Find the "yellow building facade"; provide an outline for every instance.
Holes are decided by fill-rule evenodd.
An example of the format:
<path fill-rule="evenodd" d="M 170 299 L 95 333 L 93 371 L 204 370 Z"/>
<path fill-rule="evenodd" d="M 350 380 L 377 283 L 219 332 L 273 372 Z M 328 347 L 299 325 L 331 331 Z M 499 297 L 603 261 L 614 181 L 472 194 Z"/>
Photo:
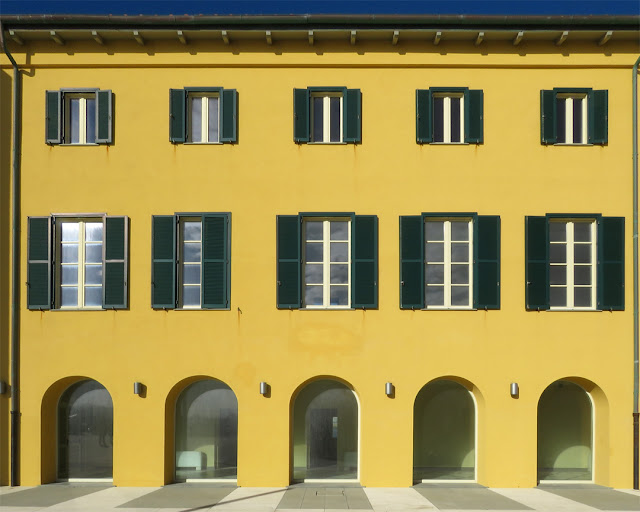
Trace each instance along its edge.
<path fill-rule="evenodd" d="M 539 480 L 580 480 L 624 489 L 633 486 L 633 336 L 631 138 L 632 67 L 639 53 L 637 21 L 546 27 L 477 21 L 472 27 L 451 21 L 411 23 L 313 20 L 208 20 L 204 23 L 173 19 L 137 24 L 120 18 L 103 25 L 80 19 L 39 24 L 4 16 L 4 39 L 21 72 L 19 303 L 20 390 L 19 484 L 36 485 L 64 479 L 111 479 L 116 486 L 157 486 L 184 480 L 237 480 L 238 486 L 284 486 L 298 480 L 356 480 L 364 486 L 410 486 L 418 480 L 470 480 L 491 487 L 534 487 Z M 2 381 L 10 382 L 10 306 L 12 65 L 3 57 L 2 70 Z M 10 479 L 10 401 L 8 392 L 1 396 L 1 483 Z"/>

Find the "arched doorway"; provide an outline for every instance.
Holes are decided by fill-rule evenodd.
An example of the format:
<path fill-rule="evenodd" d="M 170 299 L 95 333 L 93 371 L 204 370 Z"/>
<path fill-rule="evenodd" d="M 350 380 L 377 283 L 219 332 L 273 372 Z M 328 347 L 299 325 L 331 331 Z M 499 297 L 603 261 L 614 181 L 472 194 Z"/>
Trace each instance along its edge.
<path fill-rule="evenodd" d="M 237 480 L 237 450 L 238 408 L 237 399 L 230 387 L 220 381 L 212 379 L 204 379 L 192 383 L 183 390 L 177 399 L 175 413 L 175 481 Z"/>
<path fill-rule="evenodd" d="M 451 380 L 438 380 L 425 385 L 417 395 L 414 406 L 414 481 L 433 480 L 459 480 L 476 481 L 476 408 L 472 393 L 462 385 Z"/>
<path fill-rule="evenodd" d="M 358 440 L 359 432 L 358 403 L 354 391 L 341 382 L 326 379 L 311 382 L 299 391 L 293 404 L 293 432 L 292 436 L 293 468 L 293 481 L 328 480 L 358 480 Z"/>
<path fill-rule="evenodd" d="M 61 480 L 96 479 L 111 479 L 113 472 L 113 404 L 109 392 L 97 381 L 87 379 L 73 384 L 63 392 L 58 403 L 57 477 Z"/>
<path fill-rule="evenodd" d="M 541 395 L 538 406 L 538 480 L 593 481 L 593 406 L 590 396 L 581 386 L 566 380 L 558 380 L 549 386 Z"/>

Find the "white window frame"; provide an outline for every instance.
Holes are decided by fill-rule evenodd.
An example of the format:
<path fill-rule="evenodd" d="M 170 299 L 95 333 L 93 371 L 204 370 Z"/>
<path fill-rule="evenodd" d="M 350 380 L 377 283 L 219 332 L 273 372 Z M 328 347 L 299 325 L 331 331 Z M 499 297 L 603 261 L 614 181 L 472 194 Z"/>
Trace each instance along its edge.
<path fill-rule="evenodd" d="M 221 125 L 220 121 L 221 103 L 220 94 L 211 92 L 189 92 L 187 96 L 187 116 L 188 118 L 187 143 L 192 144 L 221 144 L 220 140 L 221 136 Z M 198 141 L 193 141 L 192 126 L 192 103 L 195 98 L 201 98 L 201 136 L 202 140 Z M 218 113 L 217 117 L 218 131 L 218 140 L 209 141 L 209 98 L 216 98 L 218 101 Z"/>
<path fill-rule="evenodd" d="M 178 264 L 177 268 L 178 294 L 178 309 L 202 309 L 203 252 L 203 234 L 202 217 L 179 217 L 178 228 Z M 184 240 L 184 222 L 200 222 L 200 241 Z M 186 262 L 184 256 L 184 247 L 185 243 L 196 244 L 200 244 L 200 262 Z M 199 284 L 190 283 L 188 284 L 184 283 L 184 277 L 183 275 L 185 266 L 198 266 L 200 269 L 200 280 Z M 197 286 L 199 290 L 199 305 L 184 305 L 184 291 L 185 287 L 195 287 Z"/>
<path fill-rule="evenodd" d="M 565 241 L 549 241 L 549 246 L 556 244 L 558 245 L 562 244 L 566 245 L 566 263 L 555 263 L 549 262 L 549 266 L 566 266 L 566 285 L 552 285 L 549 279 L 549 288 L 566 288 L 566 306 L 550 306 L 550 310 L 579 311 L 581 310 L 588 311 L 597 309 L 597 222 L 593 219 L 549 219 L 553 223 L 560 223 L 565 225 Z M 591 266 L 591 285 L 575 285 L 575 279 L 574 270 L 576 266 Z M 591 242 L 575 242 L 574 238 L 574 227 L 576 223 L 589 223 L 591 232 Z M 575 301 L 574 292 L 576 288 L 591 288 L 591 305 L 579 307 L 574 306 Z M 590 257 L 592 263 L 575 263 L 575 245 L 591 245 Z"/>
<path fill-rule="evenodd" d="M 559 99 L 563 101 L 565 112 L 565 140 L 556 142 L 559 145 L 584 145 L 588 144 L 588 102 L 587 93 L 558 93 L 556 97 L 556 101 Z M 581 110 L 582 122 L 580 142 L 573 142 L 574 134 L 573 129 L 574 100 L 581 100 Z"/>
<path fill-rule="evenodd" d="M 94 141 L 87 141 L 87 100 L 93 99 L 95 107 L 97 100 L 97 96 L 95 92 L 65 92 L 63 101 L 64 105 L 64 145 L 97 145 L 96 139 L 97 137 L 97 109 L 95 109 L 94 116 Z M 79 99 L 78 130 L 78 142 L 71 142 L 71 101 L 75 99 Z"/>
<path fill-rule="evenodd" d="M 323 294 L 323 298 L 322 305 L 307 305 L 304 300 L 306 283 L 305 278 L 305 268 L 307 264 L 305 250 L 307 241 L 305 236 L 303 240 L 302 262 L 303 261 L 301 277 L 302 283 L 302 297 L 303 309 L 351 309 L 352 274 L 351 276 L 352 259 L 351 251 L 352 247 L 351 231 L 352 225 L 352 219 L 348 217 L 309 217 L 303 219 L 303 236 L 306 232 L 304 225 L 307 222 L 323 222 L 323 237 L 321 241 L 312 240 L 311 243 L 323 244 L 323 261 L 310 263 L 313 265 L 322 265 L 323 269 L 323 280 L 322 284 L 310 284 L 310 286 L 322 286 Z M 331 305 L 330 294 L 331 290 L 330 273 L 331 268 L 330 253 L 331 245 L 330 230 L 331 222 L 335 221 L 346 222 L 348 223 L 346 244 L 348 245 L 347 258 L 347 262 L 332 262 L 341 265 L 347 265 L 348 275 L 346 285 L 339 285 L 347 288 L 347 296 L 348 300 L 346 305 Z"/>
<path fill-rule="evenodd" d="M 473 261 L 474 247 L 474 238 L 473 219 L 465 217 L 453 217 L 449 218 L 445 217 L 427 217 L 424 222 L 423 229 L 425 229 L 428 222 L 444 222 L 444 262 L 431 262 L 426 259 L 426 245 L 428 241 L 425 234 L 425 259 L 424 263 L 425 269 L 425 303 L 424 308 L 434 310 L 466 310 L 473 309 L 473 287 L 474 277 L 473 273 L 474 267 Z M 452 262 L 451 258 L 452 241 L 451 236 L 451 222 L 466 222 L 468 227 L 468 238 L 469 254 L 468 261 L 469 279 L 468 284 L 452 284 L 451 279 Z M 426 267 L 430 264 L 440 264 L 444 265 L 444 285 L 438 284 L 426 284 Z M 468 305 L 451 305 L 451 286 L 468 286 L 469 292 L 468 301 Z M 426 305 L 426 291 L 429 286 L 435 287 L 440 286 L 444 286 L 444 305 Z M 462 265 L 464 262 L 453 262 L 456 265 Z M 453 243 L 461 242 L 463 241 L 453 241 Z"/>
<path fill-rule="evenodd" d="M 315 144 L 340 144 L 344 143 L 344 136 L 343 132 L 344 122 L 344 100 L 342 92 L 311 92 L 310 97 L 310 143 Z M 331 121 L 330 98 L 340 98 L 340 135 L 338 141 L 331 141 Z M 316 140 L 313 138 L 314 132 L 314 115 L 313 100 L 318 97 L 323 98 L 323 135 L 322 140 Z"/>
<path fill-rule="evenodd" d="M 434 141 L 433 144 L 465 144 L 465 127 L 464 123 L 465 119 L 464 110 L 464 93 L 444 92 L 433 93 L 433 99 L 438 98 L 443 98 L 443 117 L 442 121 L 443 125 L 443 141 Z M 460 98 L 460 127 L 459 142 L 452 142 L 452 129 L 451 98 Z M 435 111 L 433 120 L 435 132 L 435 125 L 437 121 L 435 118 Z"/>

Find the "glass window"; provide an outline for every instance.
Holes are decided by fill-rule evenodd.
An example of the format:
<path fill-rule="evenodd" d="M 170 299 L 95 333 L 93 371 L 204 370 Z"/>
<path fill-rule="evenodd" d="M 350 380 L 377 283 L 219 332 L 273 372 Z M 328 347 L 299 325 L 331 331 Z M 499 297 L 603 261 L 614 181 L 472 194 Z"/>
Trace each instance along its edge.
<path fill-rule="evenodd" d="M 342 142 L 342 93 L 312 93 L 311 98 L 311 123 L 312 131 L 311 138 L 312 142 L 321 143 L 338 143 Z"/>
<path fill-rule="evenodd" d="M 201 308 L 202 257 L 202 223 L 200 219 L 196 219 L 180 218 L 181 245 L 181 254 L 180 261 L 182 262 L 181 269 L 181 306 L 185 308 Z"/>
<path fill-rule="evenodd" d="M 96 106 L 95 93 L 65 93 L 65 141 L 70 144 L 92 144 L 96 143 Z"/>
<path fill-rule="evenodd" d="M 188 110 L 189 114 L 189 125 L 188 141 L 194 143 L 219 143 L 219 99 L 218 95 L 201 93 L 189 93 L 188 98 L 189 106 Z"/>
<path fill-rule="evenodd" d="M 433 96 L 433 141 L 443 143 L 461 143 L 464 139 L 464 97 L 462 93 L 458 94 L 448 93 L 435 93 Z"/>
<path fill-rule="evenodd" d="M 557 143 L 562 144 L 586 144 L 588 140 L 587 127 L 587 98 L 586 94 L 567 94 L 559 93 L 556 97 L 556 123 Z"/>

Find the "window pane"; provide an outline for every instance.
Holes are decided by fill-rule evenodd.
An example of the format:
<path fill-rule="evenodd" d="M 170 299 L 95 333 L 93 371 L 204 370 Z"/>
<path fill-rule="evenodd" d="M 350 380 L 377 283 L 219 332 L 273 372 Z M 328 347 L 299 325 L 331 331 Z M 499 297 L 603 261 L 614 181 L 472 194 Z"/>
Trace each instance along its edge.
<path fill-rule="evenodd" d="M 575 222 L 574 225 L 574 241 L 579 242 L 591 242 L 591 222 Z"/>
<path fill-rule="evenodd" d="M 348 265 L 338 264 L 340 265 L 331 265 L 330 270 L 330 280 L 331 284 L 348 284 Z"/>
<path fill-rule="evenodd" d="M 574 247 L 574 263 L 591 263 L 591 244 L 575 244 Z"/>
<path fill-rule="evenodd" d="M 348 251 L 349 247 L 347 243 L 341 242 L 332 242 L 330 245 L 330 261 L 335 262 L 344 262 L 348 261 Z"/>
<path fill-rule="evenodd" d="M 591 287 L 579 287 L 574 289 L 574 307 L 591 307 Z"/>
<path fill-rule="evenodd" d="M 61 224 L 61 231 L 62 229 L 61 237 L 62 241 L 73 241 L 77 242 L 79 239 L 79 225 L 80 224 L 76 223 L 65 222 Z"/>
<path fill-rule="evenodd" d="M 323 286 L 305 286 L 305 305 L 311 306 L 316 305 L 322 305 L 323 301 Z"/>
<path fill-rule="evenodd" d="M 549 225 L 549 238 L 551 242 L 558 241 L 566 241 L 566 223 L 556 222 L 550 222 Z"/>
<path fill-rule="evenodd" d="M 78 265 L 61 265 L 61 284 L 65 285 L 78 284 Z"/>
<path fill-rule="evenodd" d="M 348 305 L 348 292 L 349 288 L 346 286 L 330 286 L 330 305 L 335 306 L 344 306 Z"/>
<path fill-rule="evenodd" d="M 102 222 L 87 222 L 85 225 L 85 241 L 102 241 L 103 226 Z"/>
<path fill-rule="evenodd" d="M 309 221 L 304 223 L 305 229 L 305 240 L 323 240 L 323 223 L 320 221 Z"/>
<path fill-rule="evenodd" d="M 183 223 L 183 240 L 188 241 L 201 241 L 201 221 L 187 221 Z"/>
<path fill-rule="evenodd" d="M 444 286 L 427 286 L 425 290 L 425 299 L 426 305 L 444 305 Z"/>
<path fill-rule="evenodd" d="M 70 244 L 64 243 L 66 244 L 62 244 L 62 263 L 78 263 L 78 244 Z"/>
<path fill-rule="evenodd" d="M 443 118 L 444 112 L 444 98 L 440 97 L 433 97 L 433 138 L 434 142 L 443 142 L 444 140 Z"/>
<path fill-rule="evenodd" d="M 469 284 L 469 265 L 451 265 L 451 284 Z"/>
<path fill-rule="evenodd" d="M 62 307 L 69 307 L 78 305 L 78 291 L 77 287 L 62 287 L 61 290 L 61 303 Z"/>
<path fill-rule="evenodd" d="M 427 284 L 444 284 L 444 265 L 438 264 L 437 265 L 431 264 L 427 264 L 425 270 L 425 280 Z"/>
<path fill-rule="evenodd" d="M 461 116 L 460 118 L 461 111 L 460 106 L 461 98 L 457 97 L 450 98 L 451 104 L 451 142 L 461 142 Z"/>
<path fill-rule="evenodd" d="M 451 221 L 451 239 L 454 241 L 469 241 L 469 222 L 465 221 Z"/>
<path fill-rule="evenodd" d="M 592 267 L 589 265 L 586 266 L 580 265 L 574 267 L 574 285 L 591 285 Z"/>
<path fill-rule="evenodd" d="M 305 267 L 305 284 L 323 284 L 323 265 L 314 264 L 310 265 L 308 263 Z"/>
<path fill-rule="evenodd" d="M 219 114 L 218 110 L 219 106 L 219 101 L 217 97 L 209 97 L 208 100 L 208 142 L 219 142 Z"/>
<path fill-rule="evenodd" d="M 341 124 L 340 107 L 340 97 L 330 97 L 330 142 L 340 142 L 340 128 Z"/>
<path fill-rule="evenodd" d="M 330 239 L 333 240 L 344 240 L 344 241 L 348 240 L 348 231 L 349 223 L 346 221 L 332 221 L 330 224 Z"/>
<path fill-rule="evenodd" d="M 199 265 L 187 264 L 183 266 L 183 284 L 200 284 L 201 280 L 201 266 Z"/>
<path fill-rule="evenodd" d="M 567 289 L 564 287 L 550 287 L 550 307 L 566 307 L 567 303 L 566 296 Z"/>
<path fill-rule="evenodd" d="M 456 262 L 469 262 L 469 243 L 451 243 L 451 261 Z"/>
<path fill-rule="evenodd" d="M 183 258 L 185 262 L 201 262 L 201 243 L 184 243 L 184 251 Z"/>
<path fill-rule="evenodd" d="M 202 142 L 202 97 L 195 97 L 191 99 L 191 127 L 190 134 L 192 142 Z"/>
<path fill-rule="evenodd" d="M 312 140 L 318 142 L 323 142 L 323 97 L 312 97 L 312 113 L 313 119 L 312 136 Z"/>
<path fill-rule="evenodd" d="M 567 283 L 566 276 L 566 266 L 562 265 L 551 265 L 550 268 L 550 274 L 549 276 L 551 285 L 563 285 Z"/>
<path fill-rule="evenodd" d="M 582 116 L 582 98 L 573 98 L 568 101 L 573 101 L 573 143 L 582 143 L 582 125 L 583 121 Z"/>
<path fill-rule="evenodd" d="M 323 262 L 323 243 L 305 243 L 305 261 L 310 262 Z"/>
<path fill-rule="evenodd" d="M 469 306 L 469 286 L 451 286 L 451 302 L 452 306 Z"/>
<path fill-rule="evenodd" d="M 96 287 L 89 287 L 85 288 L 84 296 L 85 302 L 84 306 L 88 307 L 97 306 L 102 306 L 102 289 L 101 285 Z"/>
<path fill-rule="evenodd" d="M 426 245 L 426 260 L 429 262 L 444 262 L 444 244 L 435 242 L 427 242 Z"/>
<path fill-rule="evenodd" d="M 199 284 L 194 286 L 183 286 L 183 307 L 196 306 L 200 306 L 200 288 Z"/>
<path fill-rule="evenodd" d="M 557 143 L 566 143 L 566 98 L 557 98 L 556 103 L 556 127 Z"/>
<path fill-rule="evenodd" d="M 71 98 L 69 103 L 70 117 L 69 123 L 70 137 L 70 143 L 80 143 L 80 98 Z"/>
<path fill-rule="evenodd" d="M 86 244 L 86 253 L 85 255 L 87 263 L 102 263 L 102 244 L 100 243 L 98 244 Z"/>
<path fill-rule="evenodd" d="M 550 244 L 550 251 L 549 255 L 551 263 L 566 263 L 566 245 L 562 244 Z"/>
<path fill-rule="evenodd" d="M 95 98 L 86 98 L 86 143 L 95 143 L 96 137 L 96 116 Z"/>
<path fill-rule="evenodd" d="M 102 265 L 85 265 L 85 284 L 89 285 L 93 285 L 102 284 Z"/>
<path fill-rule="evenodd" d="M 429 221 L 425 223 L 425 239 L 428 241 L 444 241 L 444 221 Z"/>

